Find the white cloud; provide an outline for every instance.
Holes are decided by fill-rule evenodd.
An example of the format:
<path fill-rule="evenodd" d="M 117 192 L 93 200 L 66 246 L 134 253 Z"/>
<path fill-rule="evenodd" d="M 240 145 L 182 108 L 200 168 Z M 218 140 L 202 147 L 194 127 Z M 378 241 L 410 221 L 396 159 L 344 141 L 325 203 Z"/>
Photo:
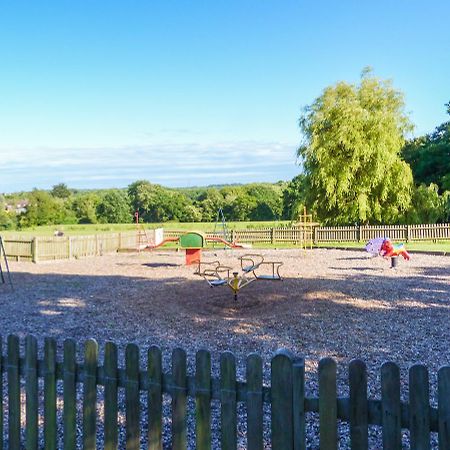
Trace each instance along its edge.
<path fill-rule="evenodd" d="M 223 142 L 207 144 L 190 143 L 185 145 L 177 144 L 167 144 L 140 146 L 127 146 L 112 148 L 68 148 L 0 149 L 0 192 L 8 192 L 31 189 L 33 187 L 48 188 L 62 181 L 75 188 L 105 187 L 122 187 L 138 179 L 144 179 L 169 186 L 188 186 L 206 184 L 239 183 L 259 181 L 276 181 L 282 179 L 290 179 L 298 173 L 299 169 L 295 164 L 295 144 L 272 142 L 242 141 L 244 142 Z"/>

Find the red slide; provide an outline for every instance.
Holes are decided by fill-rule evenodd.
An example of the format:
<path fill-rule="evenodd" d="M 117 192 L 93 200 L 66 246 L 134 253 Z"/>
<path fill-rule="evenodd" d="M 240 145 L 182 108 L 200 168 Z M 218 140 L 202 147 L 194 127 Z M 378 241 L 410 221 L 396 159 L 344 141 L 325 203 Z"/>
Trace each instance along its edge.
<path fill-rule="evenodd" d="M 223 244 L 232 248 L 245 248 L 243 245 L 230 242 L 226 240 L 219 237 L 208 237 L 207 236 L 206 241 L 218 242 L 223 243 Z"/>
<path fill-rule="evenodd" d="M 144 250 L 152 250 L 164 245 L 169 242 L 175 242 L 179 241 L 179 238 L 177 237 L 170 237 L 172 238 L 167 238 L 165 239 L 161 242 L 156 245 L 147 245 Z"/>

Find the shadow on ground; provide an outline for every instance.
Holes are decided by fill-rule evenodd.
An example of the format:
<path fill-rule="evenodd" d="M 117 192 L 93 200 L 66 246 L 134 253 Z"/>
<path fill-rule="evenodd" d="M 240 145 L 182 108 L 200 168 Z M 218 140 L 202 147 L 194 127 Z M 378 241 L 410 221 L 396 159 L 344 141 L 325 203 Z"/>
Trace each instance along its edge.
<path fill-rule="evenodd" d="M 257 281 L 241 291 L 237 303 L 228 287 L 210 288 L 204 280 L 173 276 L 174 270 L 162 279 L 156 279 L 123 275 L 95 275 L 13 273 L 15 292 L 0 284 L 0 321 L 3 336 L 10 333 L 57 337 L 60 342 L 65 338 L 73 338 L 80 342 L 91 336 L 103 344 L 109 339 L 123 345 L 127 342 L 135 342 L 144 347 L 154 344 L 169 350 L 180 345 L 191 353 L 206 347 L 215 353 L 230 349 L 240 358 L 253 351 L 266 356 L 282 347 L 317 361 L 320 357 L 331 356 L 344 363 L 358 356 L 377 368 L 386 358 L 396 361 L 405 367 L 419 361 L 436 368 L 449 361 L 450 335 L 448 324 L 450 308 L 448 275 L 449 267 L 425 267 L 413 276 L 385 276 L 368 265 L 361 267 L 361 258 L 348 257 L 349 266 L 356 273 L 348 274 L 339 267 L 339 277 L 309 278 L 289 277 L 280 282 Z M 148 267 L 176 267 L 176 264 L 148 263 Z"/>

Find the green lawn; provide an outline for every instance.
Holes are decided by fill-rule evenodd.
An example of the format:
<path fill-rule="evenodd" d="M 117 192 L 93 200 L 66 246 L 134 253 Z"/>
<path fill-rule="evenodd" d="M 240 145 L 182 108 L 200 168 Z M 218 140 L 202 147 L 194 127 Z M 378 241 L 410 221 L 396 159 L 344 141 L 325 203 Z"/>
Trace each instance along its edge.
<path fill-rule="evenodd" d="M 56 230 L 62 231 L 67 235 L 85 235 L 125 231 L 133 231 L 137 228 L 135 224 L 74 224 L 72 225 L 59 225 L 32 227 L 27 229 L 11 231 L 5 231 L 0 234 L 5 236 L 12 235 L 35 236 L 52 236 Z M 219 232 L 223 229 L 221 224 L 210 223 L 206 222 L 190 223 L 169 222 L 164 224 L 158 223 L 142 224 L 145 228 L 150 229 L 162 227 L 168 230 L 195 231 L 214 231 L 215 227 Z M 287 221 L 270 221 L 268 222 L 226 222 L 227 229 L 237 229 L 235 230 L 270 228 L 274 227 L 289 226 L 291 222 Z"/>

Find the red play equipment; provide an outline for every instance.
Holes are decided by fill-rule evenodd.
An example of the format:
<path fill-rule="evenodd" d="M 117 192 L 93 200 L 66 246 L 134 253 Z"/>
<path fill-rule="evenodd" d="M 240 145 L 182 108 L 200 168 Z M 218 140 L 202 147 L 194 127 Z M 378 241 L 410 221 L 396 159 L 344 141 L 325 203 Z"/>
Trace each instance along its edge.
<path fill-rule="evenodd" d="M 380 255 L 386 258 L 391 257 L 396 257 L 400 255 L 406 260 L 410 260 L 410 256 L 406 250 L 403 244 L 392 244 L 392 243 L 389 239 L 385 239 L 382 244 L 380 250 Z"/>
<path fill-rule="evenodd" d="M 171 242 L 178 242 L 181 248 L 186 249 L 186 265 L 190 265 L 201 261 L 201 250 L 205 247 L 208 242 L 219 242 L 231 248 L 245 248 L 243 244 L 239 244 L 231 242 L 219 237 L 208 237 L 200 232 L 188 232 L 178 237 L 172 237 L 163 239 L 161 242 L 147 245 L 143 250 L 152 250 Z"/>

